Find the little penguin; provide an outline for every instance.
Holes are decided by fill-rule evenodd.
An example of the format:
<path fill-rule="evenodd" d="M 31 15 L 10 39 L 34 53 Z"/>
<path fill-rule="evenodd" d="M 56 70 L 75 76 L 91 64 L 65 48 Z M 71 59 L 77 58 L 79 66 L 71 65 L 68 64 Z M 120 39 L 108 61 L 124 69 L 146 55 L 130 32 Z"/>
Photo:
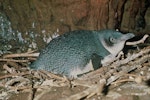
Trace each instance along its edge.
<path fill-rule="evenodd" d="M 106 63 L 111 59 L 116 57 L 119 52 L 124 48 L 125 42 L 129 39 L 133 38 L 135 35 L 131 33 L 124 34 L 120 32 L 113 30 L 106 29 L 102 30 L 95 31 L 91 30 L 77 30 L 69 32 L 67 32 L 51 40 L 46 47 L 46 48 L 41 51 L 39 56 L 36 61 L 35 61 L 29 65 L 31 69 L 39 70 L 38 69 L 49 71 L 55 74 L 65 75 L 66 77 L 71 78 L 76 78 L 80 75 L 96 69 L 100 68 L 100 66 Z"/>

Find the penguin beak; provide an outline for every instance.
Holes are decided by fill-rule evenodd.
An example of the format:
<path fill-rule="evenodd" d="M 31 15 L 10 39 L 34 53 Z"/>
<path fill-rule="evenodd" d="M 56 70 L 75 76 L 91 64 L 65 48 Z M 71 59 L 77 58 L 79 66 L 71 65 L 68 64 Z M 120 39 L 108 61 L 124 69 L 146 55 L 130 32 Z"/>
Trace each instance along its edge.
<path fill-rule="evenodd" d="M 136 36 L 132 33 L 126 33 L 128 34 L 124 34 L 121 38 L 122 41 L 126 41 Z"/>

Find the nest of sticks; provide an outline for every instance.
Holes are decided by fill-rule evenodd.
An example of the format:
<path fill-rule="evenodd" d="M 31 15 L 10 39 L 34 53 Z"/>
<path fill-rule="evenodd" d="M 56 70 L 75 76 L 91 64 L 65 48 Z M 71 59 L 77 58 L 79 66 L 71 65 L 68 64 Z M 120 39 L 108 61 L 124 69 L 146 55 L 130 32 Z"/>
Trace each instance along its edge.
<path fill-rule="evenodd" d="M 66 98 L 62 98 L 65 100 L 72 100 L 70 99 L 77 100 L 83 98 L 89 98 L 93 96 L 94 95 L 101 95 L 106 88 L 107 87 L 113 88 L 125 82 L 129 82 L 130 81 L 138 83 L 144 82 L 150 79 L 150 75 L 148 72 L 143 75 L 135 72 L 144 68 L 145 68 L 149 69 L 150 65 L 150 46 L 146 46 L 146 47 L 131 54 L 127 54 L 125 58 L 118 58 L 109 65 L 107 66 L 103 66 L 97 70 L 91 72 L 84 75 L 83 75 L 77 79 L 73 80 L 69 80 L 65 77 L 63 77 L 53 74 L 49 72 L 40 70 L 38 71 L 34 71 L 29 69 L 28 66 L 29 62 L 35 60 L 37 56 L 38 57 L 39 53 L 36 53 L 33 51 L 28 52 L 19 54 L 7 54 L 0 58 L 0 67 L 2 71 L 1 70 L 0 81 L 0 86 L 5 91 L 1 91 L 0 99 L 1 98 L 6 99 L 10 93 L 17 93 L 21 91 L 27 91 L 27 89 L 30 93 L 30 97 L 29 95 L 28 100 L 40 100 L 41 97 L 46 93 L 50 91 L 48 88 L 51 87 L 59 87 L 70 86 L 68 87 L 81 86 L 88 88 L 84 90 L 70 96 Z M 142 39 L 133 43 L 134 42 L 127 42 L 126 45 L 133 45 L 137 44 L 142 43 L 145 41 L 148 36 L 149 35 L 145 35 Z M 45 90 L 40 94 L 36 96 L 35 95 L 35 90 L 41 90 Z M 134 77 L 131 79 L 128 77 L 130 76 Z"/>

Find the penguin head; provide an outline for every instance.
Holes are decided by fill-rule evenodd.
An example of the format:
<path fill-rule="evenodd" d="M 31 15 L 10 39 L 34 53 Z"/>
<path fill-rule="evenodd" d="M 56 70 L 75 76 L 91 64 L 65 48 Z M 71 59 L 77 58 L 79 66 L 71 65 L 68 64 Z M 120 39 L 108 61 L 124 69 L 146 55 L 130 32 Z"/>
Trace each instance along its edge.
<path fill-rule="evenodd" d="M 132 33 L 123 34 L 120 32 L 113 30 L 102 30 L 100 35 L 99 38 L 100 41 L 105 49 L 111 53 L 109 54 L 115 55 L 115 56 L 123 49 L 125 42 L 129 39 L 133 38 L 135 35 Z"/>

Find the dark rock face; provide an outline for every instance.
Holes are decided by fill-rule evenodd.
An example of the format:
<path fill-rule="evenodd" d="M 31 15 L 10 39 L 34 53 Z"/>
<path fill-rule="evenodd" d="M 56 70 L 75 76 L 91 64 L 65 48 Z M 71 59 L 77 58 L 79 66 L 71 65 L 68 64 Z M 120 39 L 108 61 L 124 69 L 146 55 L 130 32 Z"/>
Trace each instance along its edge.
<path fill-rule="evenodd" d="M 41 30 L 46 30 L 47 33 L 49 33 L 53 34 L 58 28 L 60 33 L 63 33 L 67 31 L 81 29 L 90 29 L 95 30 L 107 28 L 118 28 L 127 31 L 134 30 L 136 25 L 146 17 L 149 9 L 149 0 L 67 0 L 63 1 L 55 0 L 43 0 L 39 1 L 35 0 L 31 0 L 29 1 L 25 0 L 19 1 L 21 0 L 1 0 L 0 10 L 6 14 L 12 23 L 12 27 L 22 32 L 27 32 L 30 28 L 30 31 L 35 31 L 35 27 L 37 32 L 41 33 Z M 145 24 L 143 22 L 142 29 L 144 29 Z M 34 22 L 35 26 L 33 28 L 33 24 Z M 141 27 L 141 25 L 139 26 L 136 27 Z"/>
<path fill-rule="evenodd" d="M 62 33 L 74 30 L 82 30 L 80 29 L 89 30 L 110 29 L 114 29 L 118 28 L 122 31 L 127 31 L 140 33 L 143 32 L 149 32 L 150 30 L 150 16 L 149 18 L 150 13 L 149 0 L 20 0 L 0 0 L 0 12 L 7 16 L 8 19 L 10 20 L 12 29 L 15 30 L 14 34 L 18 34 L 17 32 L 21 33 L 23 39 L 27 45 L 31 44 L 31 42 L 37 43 L 38 48 L 43 48 L 44 46 L 43 44 L 46 42 L 44 38 L 48 39 L 50 37 L 55 33 L 64 34 Z"/>

